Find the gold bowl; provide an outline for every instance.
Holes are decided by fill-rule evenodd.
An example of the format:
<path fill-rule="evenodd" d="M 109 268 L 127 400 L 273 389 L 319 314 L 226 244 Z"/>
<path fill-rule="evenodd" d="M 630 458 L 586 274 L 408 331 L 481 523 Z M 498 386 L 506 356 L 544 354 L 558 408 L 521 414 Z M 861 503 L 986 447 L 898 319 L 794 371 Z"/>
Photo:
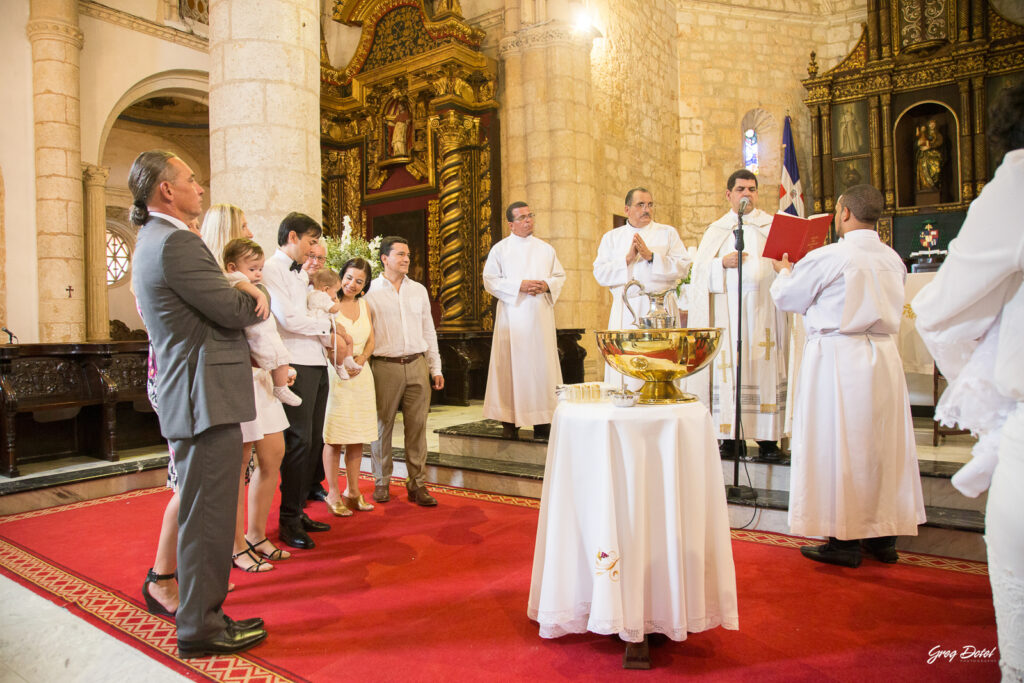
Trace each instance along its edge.
<path fill-rule="evenodd" d="M 639 404 L 666 404 L 697 401 L 696 396 L 682 392 L 675 386 L 674 381 L 697 372 L 709 364 L 720 349 L 723 328 L 671 328 L 664 329 L 603 330 L 595 332 L 598 346 L 607 364 L 615 370 L 630 377 L 645 380 L 638 399 Z"/>

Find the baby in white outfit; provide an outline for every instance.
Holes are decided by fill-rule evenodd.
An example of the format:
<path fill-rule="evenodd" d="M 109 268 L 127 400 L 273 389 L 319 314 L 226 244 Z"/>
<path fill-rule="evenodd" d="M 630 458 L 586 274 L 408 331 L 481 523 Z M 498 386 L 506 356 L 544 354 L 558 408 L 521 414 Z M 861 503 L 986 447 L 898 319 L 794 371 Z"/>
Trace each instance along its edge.
<path fill-rule="evenodd" d="M 296 373 L 289 365 L 291 356 L 280 338 L 274 316 L 244 328 L 244 332 L 253 358 L 261 369 L 268 371 L 272 378 L 274 396 L 287 405 L 296 406 L 301 405 L 302 399 L 288 388 L 290 377 Z M 264 254 L 259 244 L 250 239 L 238 238 L 230 241 L 225 247 L 223 257 L 226 276 L 233 286 L 253 295 L 261 293 L 269 299 L 269 295 L 261 284 Z"/>
<path fill-rule="evenodd" d="M 352 353 L 352 340 L 341 325 L 336 325 L 336 317 L 340 309 L 340 302 L 337 297 L 341 287 L 341 279 L 335 271 L 328 267 L 323 267 L 310 276 L 311 290 L 307 296 L 307 308 L 311 317 L 328 320 L 334 325 L 337 333 L 334 343 L 338 343 L 338 336 L 346 344 L 347 348 L 328 349 L 329 358 L 343 357 L 343 362 L 333 364 L 340 379 L 350 379 L 350 373 L 356 374 L 361 370 L 361 366 L 355 362 Z"/>

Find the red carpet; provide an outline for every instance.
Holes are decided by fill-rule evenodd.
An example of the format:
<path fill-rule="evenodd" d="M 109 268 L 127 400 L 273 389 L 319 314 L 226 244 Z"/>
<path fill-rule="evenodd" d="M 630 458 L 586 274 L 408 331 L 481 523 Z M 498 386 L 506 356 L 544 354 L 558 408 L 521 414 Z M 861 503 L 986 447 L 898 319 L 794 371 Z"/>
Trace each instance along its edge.
<path fill-rule="evenodd" d="M 910 554 L 897 566 L 867 560 L 857 571 L 820 565 L 802 558 L 796 549 L 805 540 L 757 532 L 733 532 L 740 612 L 740 631 L 713 630 L 652 648 L 652 671 L 622 671 L 623 644 L 613 638 L 589 634 L 544 641 L 526 614 L 538 501 L 432 487 L 441 504 L 436 509 L 419 509 L 399 497 L 371 512 L 344 519 L 330 517 L 322 503 L 310 504 L 310 515 L 333 525 L 332 531 L 314 535 L 318 548 L 299 552 L 266 574 L 231 573 L 238 588 L 229 595 L 225 610 L 236 618 L 263 616 L 271 633 L 266 643 L 241 656 L 177 661 L 173 625 L 142 610 L 139 589 L 153 555 L 159 522 L 168 492 L 156 489 L 0 518 L 0 570 L 170 666 L 198 680 L 245 681 L 480 680 L 660 680 L 687 675 L 697 680 L 856 681 L 885 677 L 889 681 L 999 680 L 996 658 L 960 659 L 965 649 L 993 649 L 997 643 L 986 565 Z M 927 661 L 932 650 L 956 651 L 956 660 Z"/>

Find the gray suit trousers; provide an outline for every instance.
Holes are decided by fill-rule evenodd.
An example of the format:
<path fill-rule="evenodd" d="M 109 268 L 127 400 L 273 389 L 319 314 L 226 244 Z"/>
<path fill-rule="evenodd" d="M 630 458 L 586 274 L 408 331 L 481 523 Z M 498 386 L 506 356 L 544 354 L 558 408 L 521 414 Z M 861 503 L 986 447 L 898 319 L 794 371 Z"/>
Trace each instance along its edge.
<path fill-rule="evenodd" d="M 231 564 L 239 480 L 241 471 L 240 458 L 242 439 L 240 426 L 236 423 L 214 426 L 190 439 L 169 440 L 178 474 L 178 492 L 180 499 L 177 557 L 180 603 L 176 615 L 178 640 L 202 640 L 214 637 L 226 628 L 221 607 L 226 597 Z"/>

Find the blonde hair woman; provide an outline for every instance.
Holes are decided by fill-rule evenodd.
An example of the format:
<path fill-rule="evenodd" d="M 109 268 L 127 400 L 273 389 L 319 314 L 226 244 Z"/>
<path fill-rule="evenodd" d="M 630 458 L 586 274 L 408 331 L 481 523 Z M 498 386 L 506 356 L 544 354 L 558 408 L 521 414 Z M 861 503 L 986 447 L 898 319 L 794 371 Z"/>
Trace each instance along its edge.
<path fill-rule="evenodd" d="M 254 235 L 249 228 L 243 211 L 235 205 L 224 203 L 219 203 L 211 206 L 207 212 L 201 230 L 201 236 L 222 269 L 224 269 L 223 254 L 225 246 L 233 239 L 240 238 L 253 239 Z"/>

